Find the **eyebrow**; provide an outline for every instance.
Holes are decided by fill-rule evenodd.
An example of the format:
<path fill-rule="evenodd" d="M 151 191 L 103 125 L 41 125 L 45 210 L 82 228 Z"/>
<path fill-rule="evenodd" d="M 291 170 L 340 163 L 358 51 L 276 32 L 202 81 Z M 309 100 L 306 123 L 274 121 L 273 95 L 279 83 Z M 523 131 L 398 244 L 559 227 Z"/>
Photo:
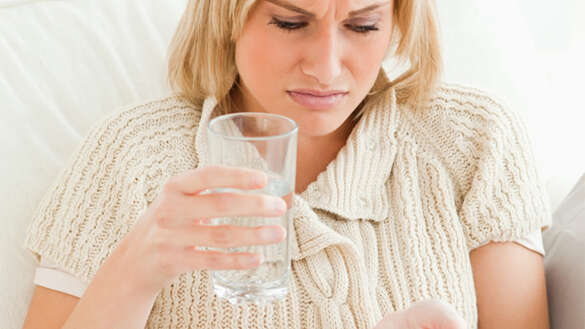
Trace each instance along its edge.
<path fill-rule="evenodd" d="M 314 14 L 296 6 L 284 0 L 265 0 L 276 5 L 284 8 L 301 14 L 310 18 L 314 17 Z M 379 3 L 373 4 L 358 10 L 350 11 L 348 16 L 351 17 L 370 11 L 374 10 L 382 6 L 386 5 L 390 3 L 390 1 L 387 1 Z"/>

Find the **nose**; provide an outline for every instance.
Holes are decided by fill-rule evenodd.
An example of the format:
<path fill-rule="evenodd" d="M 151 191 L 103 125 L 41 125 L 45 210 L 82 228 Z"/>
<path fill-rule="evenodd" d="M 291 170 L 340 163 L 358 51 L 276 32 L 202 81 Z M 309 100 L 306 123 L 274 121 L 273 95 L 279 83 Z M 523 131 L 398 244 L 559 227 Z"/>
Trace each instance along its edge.
<path fill-rule="evenodd" d="M 301 69 L 303 73 L 310 76 L 316 80 L 319 84 L 328 86 L 334 83 L 341 73 L 342 67 L 340 53 L 340 43 L 333 28 L 321 31 L 314 36 L 308 44 L 305 51 L 305 55 L 301 64 Z"/>

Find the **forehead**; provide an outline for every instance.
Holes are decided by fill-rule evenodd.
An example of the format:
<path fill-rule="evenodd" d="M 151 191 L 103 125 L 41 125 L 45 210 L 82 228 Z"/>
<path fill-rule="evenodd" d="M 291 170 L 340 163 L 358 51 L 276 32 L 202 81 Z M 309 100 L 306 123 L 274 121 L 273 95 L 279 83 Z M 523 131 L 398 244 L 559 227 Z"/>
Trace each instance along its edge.
<path fill-rule="evenodd" d="M 315 18 L 321 18 L 331 14 L 338 18 L 343 18 L 348 16 L 352 12 L 372 6 L 378 5 L 382 8 L 389 8 L 388 4 L 391 4 L 393 0 L 263 0 L 263 2 L 267 2 L 274 5 L 287 7 L 288 5 L 293 6 L 314 14 Z"/>

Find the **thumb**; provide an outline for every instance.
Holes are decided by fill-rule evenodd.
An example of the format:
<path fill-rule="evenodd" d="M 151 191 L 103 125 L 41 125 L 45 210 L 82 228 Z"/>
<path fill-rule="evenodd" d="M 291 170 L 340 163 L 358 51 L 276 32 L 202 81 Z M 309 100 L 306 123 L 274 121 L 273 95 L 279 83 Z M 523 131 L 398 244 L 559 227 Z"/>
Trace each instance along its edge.
<path fill-rule="evenodd" d="M 406 310 L 401 310 L 403 311 L 398 311 L 385 314 L 383 318 L 373 329 L 409 329 L 410 327 L 408 326 Z"/>
<path fill-rule="evenodd" d="M 428 300 L 412 304 L 407 310 L 405 310 L 408 327 L 404 328 L 421 329 L 466 329 L 466 324 L 462 317 L 457 312 L 453 306 L 442 301 L 436 300 Z"/>

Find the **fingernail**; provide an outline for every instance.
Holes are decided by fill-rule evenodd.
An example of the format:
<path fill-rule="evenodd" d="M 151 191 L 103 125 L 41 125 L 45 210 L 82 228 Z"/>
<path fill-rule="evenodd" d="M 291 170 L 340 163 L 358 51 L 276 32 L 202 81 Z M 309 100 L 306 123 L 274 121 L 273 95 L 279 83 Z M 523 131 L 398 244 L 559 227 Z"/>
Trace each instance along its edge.
<path fill-rule="evenodd" d="M 261 237 L 264 241 L 280 241 L 282 238 L 282 229 L 278 227 L 273 227 L 271 228 L 263 228 L 260 233 Z"/>
<path fill-rule="evenodd" d="M 211 224 L 211 219 L 207 218 L 205 219 L 201 219 L 197 220 L 199 221 L 199 224 L 203 225 L 207 225 Z"/>
<path fill-rule="evenodd" d="M 281 213 L 287 210 L 287 206 L 286 202 L 282 199 L 281 198 L 277 198 L 273 203 L 273 208 L 277 213 Z"/>
<path fill-rule="evenodd" d="M 262 255 L 260 254 L 255 254 L 257 255 L 246 256 L 243 261 L 245 266 L 254 266 L 262 262 Z"/>
<path fill-rule="evenodd" d="M 267 178 L 266 174 L 262 173 L 257 173 L 259 174 L 254 174 L 252 178 L 251 179 L 251 183 L 250 181 L 251 186 L 256 187 L 260 187 L 265 185 L 266 183 Z"/>

